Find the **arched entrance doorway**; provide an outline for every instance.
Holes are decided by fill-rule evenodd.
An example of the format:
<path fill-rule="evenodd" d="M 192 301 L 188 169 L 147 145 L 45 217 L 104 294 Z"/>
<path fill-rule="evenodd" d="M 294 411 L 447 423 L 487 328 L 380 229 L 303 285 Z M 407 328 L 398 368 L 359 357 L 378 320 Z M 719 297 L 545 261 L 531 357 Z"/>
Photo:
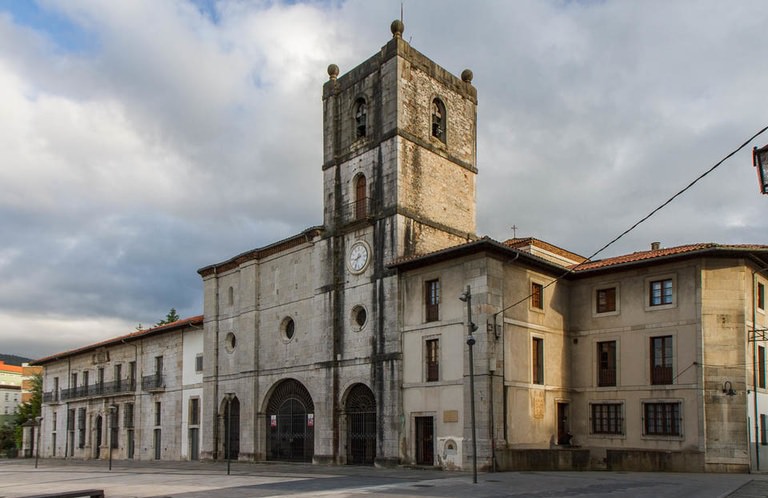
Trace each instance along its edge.
<path fill-rule="evenodd" d="M 376 405 L 374 395 L 368 387 L 362 384 L 356 384 L 349 392 L 345 405 L 347 436 L 347 464 L 368 465 L 373 464 L 376 456 Z"/>
<path fill-rule="evenodd" d="M 234 460 L 238 459 L 239 453 L 240 417 L 240 405 L 238 397 L 234 396 L 231 400 L 223 399 L 223 423 L 224 435 L 223 442 L 224 446 L 222 454 L 224 459 L 230 459 Z"/>
<path fill-rule="evenodd" d="M 266 414 L 267 432 L 267 460 L 296 461 L 311 462 L 314 452 L 314 405 L 310 395 L 304 386 L 296 380 L 290 379 L 281 382 L 275 389 L 267 406 Z"/>

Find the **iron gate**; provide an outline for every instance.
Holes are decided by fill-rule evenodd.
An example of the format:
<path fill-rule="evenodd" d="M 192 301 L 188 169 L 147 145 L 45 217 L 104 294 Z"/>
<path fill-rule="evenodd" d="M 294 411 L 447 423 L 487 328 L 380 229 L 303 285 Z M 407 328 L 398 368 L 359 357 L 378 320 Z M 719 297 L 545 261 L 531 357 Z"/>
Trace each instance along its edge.
<path fill-rule="evenodd" d="M 347 441 L 347 463 L 359 465 L 373 464 L 376 456 L 376 410 L 375 399 L 372 392 L 365 385 L 359 384 L 352 388 L 348 396 L 346 405 Z"/>
<path fill-rule="evenodd" d="M 295 380 L 290 379 L 282 382 L 271 396 L 267 409 L 267 425 L 268 441 L 267 460 L 300 461 L 311 462 L 314 452 L 314 406 L 311 398 L 305 387 Z"/>

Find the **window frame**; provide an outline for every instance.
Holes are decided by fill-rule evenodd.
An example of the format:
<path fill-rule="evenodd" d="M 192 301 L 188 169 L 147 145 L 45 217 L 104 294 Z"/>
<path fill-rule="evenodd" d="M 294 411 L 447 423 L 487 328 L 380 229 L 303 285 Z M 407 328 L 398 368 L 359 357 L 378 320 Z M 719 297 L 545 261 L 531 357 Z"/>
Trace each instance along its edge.
<path fill-rule="evenodd" d="M 368 124 L 368 106 L 367 99 L 361 96 L 356 98 L 353 105 L 353 115 L 352 115 L 354 126 L 354 139 L 356 140 L 367 137 L 369 135 Z M 360 112 L 362 108 L 362 113 Z"/>
<path fill-rule="evenodd" d="M 589 426 L 590 430 L 590 435 L 602 437 L 608 437 L 625 436 L 625 426 L 624 405 L 624 401 L 605 401 L 601 400 L 590 402 L 589 414 L 590 420 Z M 597 414 L 596 411 L 601 411 L 605 409 L 604 413 Z M 616 428 L 611 431 L 611 427 Z"/>
<path fill-rule="evenodd" d="M 675 274 L 666 274 L 653 276 L 645 278 L 645 311 L 653 311 L 674 308 L 677 306 L 677 299 L 678 293 L 677 278 Z M 659 302 L 654 305 L 654 284 L 661 284 L 660 289 Z M 665 283 L 669 281 L 669 299 L 666 301 L 666 288 Z"/>
<path fill-rule="evenodd" d="M 204 369 L 204 353 L 200 353 L 195 356 L 195 373 L 203 373 Z"/>
<path fill-rule="evenodd" d="M 441 287 L 439 278 L 424 280 L 424 300 L 425 308 L 424 322 L 427 323 L 440 321 L 440 309 Z"/>
<path fill-rule="evenodd" d="M 756 290 L 756 305 L 757 311 L 761 312 L 765 312 L 765 284 L 758 282 Z"/>
<path fill-rule="evenodd" d="M 684 426 L 683 409 L 683 404 L 681 399 L 671 400 L 666 399 L 664 400 L 643 400 L 641 413 L 642 419 L 642 436 L 653 438 L 669 438 L 682 439 L 684 436 L 683 424 Z M 661 409 L 662 406 L 671 408 L 673 412 L 669 431 L 649 430 L 651 429 L 649 413 L 649 407 L 655 407 L 654 411 Z M 660 424 L 667 425 L 667 413 L 662 413 L 663 417 Z M 653 414 L 655 419 L 659 412 Z M 653 424 L 657 428 L 659 423 Z"/>
<path fill-rule="evenodd" d="M 188 425 L 191 426 L 199 426 L 201 422 L 201 407 L 200 398 L 196 396 L 189 398 L 188 405 L 189 414 Z"/>
<path fill-rule="evenodd" d="M 667 335 L 649 336 L 649 355 L 648 355 L 650 371 L 650 385 L 670 385 L 674 384 L 675 358 L 675 337 L 671 334 L 665 334 Z M 656 356 L 656 341 L 661 340 L 661 351 L 662 353 L 661 362 L 665 364 L 657 365 Z"/>
<path fill-rule="evenodd" d="M 766 389 L 766 350 L 764 346 L 758 346 L 757 357 L 757 364 L 758 370 L 757 374 L 758 384 L 758 388 L 762 389 Z"/>
<path fill-rule="evenodd" d="M 592 306 L 593 316 L 607 316 L 618 315 L 620 312 L 620 288 L 618 283 L 606 283 L 595 287 L 593 293 L 593 308 Z M 613 291 L 613 308 L 611 309 L 606 308 L 601 310 L 601 293 L 606 291 Z"/>
<path fill-rule="evenodd" d="M 545 373 L 544 368 L 544 338 L 535 336 L 531 338 L 531 384 L 540 385 L 545 385 L 545 381 L 544 377 Z"/>
<path fill-rule="evenodd" d="M 435 336 L 425 337 L 424 344 L 424 376 L 425 382 L 440 382 L 440 338 Z"/>
<path fill-rule="evenodd" d="M 532 280 L 530 283 L 530 291 L 529 308 L 536 311 L 543 312 L 544 310 L 544 286 L 542 283 Z"/>
<path fill-rule="evenodd" d="M 614 339 L 612 340 L 596 341 L 596 364 L 597 374 L 596 385 L 599 387 L 618 387 L 618 341 Z M 602 348 L 603 345 L 613 345 L 604 352 Z M 603 353 L 607 354 L 607 358 L 603 358 Z M 606 363 L 605 367 L 602 365 Z M 612 371 L 612 373 L 607 373 Z"/>

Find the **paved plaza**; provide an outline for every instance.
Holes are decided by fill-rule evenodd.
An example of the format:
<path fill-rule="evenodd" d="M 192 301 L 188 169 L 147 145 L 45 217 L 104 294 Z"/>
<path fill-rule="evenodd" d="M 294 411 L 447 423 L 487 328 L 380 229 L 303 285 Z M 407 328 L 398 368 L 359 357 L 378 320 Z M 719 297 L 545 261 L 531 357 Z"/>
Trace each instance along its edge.
<path fill-rule="evenodd" d="M 477 485 L 472 483 L 472 473 L 400 468 L 394 469 L 377 469 L 368 467 L 233 463 L 228 476 L 226 463 L 194 462 L 113 462 L 113 469 L 108 471 L 108 462 L 79 462 L 55 460 L 41 460 L 36 470 L 33 460 L 0 460 L 0 498 L 17 498 L 36 494 L 94 488 L 104 489 L 107 498 L 169 497 L 186 498 L 342 497 L 347 498 L 380 496 L 392 498 L 431 497 L 489 498 L 494 497 L 679 497 L 768 497 L 768 475 L 601 472 L 523 472 L 479 473 Z"/>

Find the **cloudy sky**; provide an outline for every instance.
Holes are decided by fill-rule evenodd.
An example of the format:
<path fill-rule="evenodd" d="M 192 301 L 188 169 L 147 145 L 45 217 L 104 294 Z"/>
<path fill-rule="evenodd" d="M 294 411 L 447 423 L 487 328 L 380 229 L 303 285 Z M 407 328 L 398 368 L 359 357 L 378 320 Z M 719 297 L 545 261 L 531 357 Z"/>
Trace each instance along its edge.
<path fill-rule="evenodd" d="M 197 269 L 321 223 L 322 89 L 330 62 L 347 71 L 374 53 L 390 39 L 389 23 L 400 16 L 400 0 L 250 1 L 96 0 L 0 1 L 0 352 L 37 357 L 133 331 L 138 324 L 153 325 L 173 306 L 185 317 L 202 312 L 202 285 Z M 525 1 L 404 0 L 405 40 L 454 74 L 472 68 L 478 93 L 478 233 L 504 241 L 515 224 L 518 236 L 534 236 L 589 256 L 768 124 L 765 29 L 768 5 L 764 0 Z M 600 256 L 647 249 L 653 240 L 668 246 L 691 242 L 766 243 L 768 198 L 759 195 L 749 148 L 768 143 L 766 133 L 677 200 Z"/>

